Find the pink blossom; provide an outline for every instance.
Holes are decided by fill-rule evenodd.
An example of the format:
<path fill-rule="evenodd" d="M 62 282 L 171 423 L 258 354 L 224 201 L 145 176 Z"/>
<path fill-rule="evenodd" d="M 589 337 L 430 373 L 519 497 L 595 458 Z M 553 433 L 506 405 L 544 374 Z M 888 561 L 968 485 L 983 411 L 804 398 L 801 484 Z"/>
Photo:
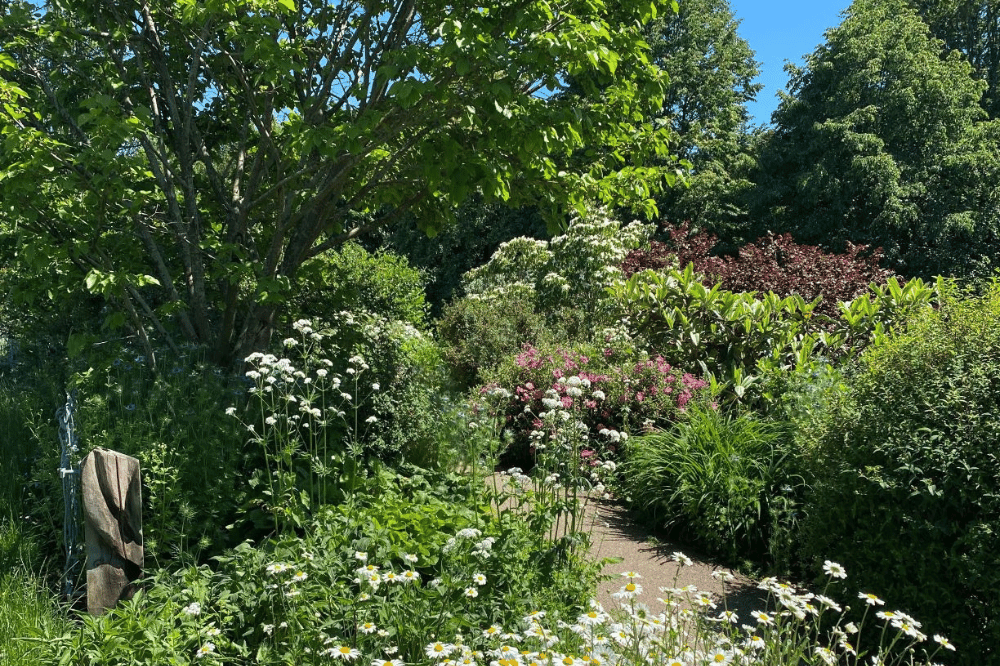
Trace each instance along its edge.
<path fill-rule="evenodd" d="M 678 407 L 683 409 L 690 400 L 693 395 L 688 391 L 683 391 L 678 397 Z"/>
<path fill-rule="evenodd" d="M 569 396 L 563 396 L 561 399 L 561 403 L 564 408 L 568 408 L 572 407 L 573 403 L 573 399 Z"/>
<path fill-rule="evenodd" d="M 597 406 L 596 400 L 587 399 L 584 404 L 587 409 L 595 409 Z"/>
<path fill-rule="evenodd" d="M 596 453 L 592 450 L 586 449 L 580 452 L 580 457 L 584 459 L 586 459 L 591 457 Z"/>

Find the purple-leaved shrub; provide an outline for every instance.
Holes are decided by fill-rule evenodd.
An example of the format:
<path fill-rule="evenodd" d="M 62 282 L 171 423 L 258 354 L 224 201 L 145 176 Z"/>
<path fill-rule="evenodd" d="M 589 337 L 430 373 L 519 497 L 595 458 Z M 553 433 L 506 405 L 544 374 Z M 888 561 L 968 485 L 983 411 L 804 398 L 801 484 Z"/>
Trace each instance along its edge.
<path fill-rule="evenodd" d="M 851 300 L 867 291 L 871 283 L 883 284 L 893 272 L 878 266 L 883 255 L 880 248 L 870 251 L 868 246 L 848 244 L 846 254 L 825 253 L 820 247 L 796 244 L 790 234 L 764 236 L 741 248 L 737 256 L 718 256 L 711 254 L 716 244 L 716 237 L 705 232 L 692 233 L 686 223 L 669 231 L 670 242 L 651 241 L 650 248 L 630 251 L 620 266 L 626 278 L 644 269 L 660 270 L 669 267 L 683 268 L 691 263 L 697 273 L 705 277 L 706 286 L 720 284 L 723 289 L 735 292 L 772 292 L 780 296 L 799 295 L 808 302 L 823 296 L 815 311 L 835 318 L 839 314 L 838 303 Z"/>

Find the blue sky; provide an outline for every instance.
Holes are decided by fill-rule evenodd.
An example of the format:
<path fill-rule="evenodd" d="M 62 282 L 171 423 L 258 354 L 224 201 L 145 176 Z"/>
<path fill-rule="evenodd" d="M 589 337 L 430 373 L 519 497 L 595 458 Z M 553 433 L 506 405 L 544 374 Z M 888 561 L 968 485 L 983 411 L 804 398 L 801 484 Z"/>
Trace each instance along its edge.
<path fill-rule="evenodd" d="M 850 0 L 729 0 L 732 11 L 741 22 L 739 33 L 756 53 L 756 59 L 763 64 L 758 82 L 766 86 L 757 96 L 757 101 L 748 107 L 755 125 L 769 122 L 771 114 L 778 104 L 777 92 L 785 88 L 787 77 L 783 69 L 786 60 L 802 65 L 802 57 L 824 42 L 823 32 L 841 23 L 841 12 L 850 6 Z"/>

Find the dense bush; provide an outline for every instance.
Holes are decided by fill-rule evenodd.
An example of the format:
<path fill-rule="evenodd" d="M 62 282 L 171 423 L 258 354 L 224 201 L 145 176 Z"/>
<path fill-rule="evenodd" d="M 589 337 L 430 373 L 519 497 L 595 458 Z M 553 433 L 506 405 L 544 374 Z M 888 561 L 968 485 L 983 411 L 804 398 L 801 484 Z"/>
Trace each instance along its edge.
<path fill-rule="evenodd" d="M 687 224 L 669 230 L 670 243 L 652 241 L 649 249 L 632 250 L 621 265 L 626 278 L 646 268 L 657 270 L 669 267 L 684 267 L 691 263 L 698 274 L 705 276 L 707 287 L 718 283 L 725 290 L 736 292 L 774 293 L 780 296 L 798 295 L 810 302 L 823 297 L 815 311 L 835 318 L 838 314 L 838 305 L 868 291 L 870 283 L 883 283 L 893 273 L 878 266 L 882 254 L 877 249 L 869 253 L 867 247 L 848 244 L 845 254 L 829 254 L 818 247 L 796 244 L 790 234 L 765 236 L 741 248 L 736 256 L 717 256 L 712 254 L 717 238 L 704 232 L 692 233 Z"/>
<path fill-rule="evenodd" d="M 913 317 L 905 331 L 881 337 L 865 354 L 860 367 L 849 381 L 849 392 L 829 409 L 823 429 L 817 431 L 815 488 L 807 504 L 802 554 L 811 562 L 826 557 L 836 558 L 853 571 L 859 586 L 886 591 L 893 600 L 922 617 L 936 617 L 961 649 L 962 664 L 995 662 L 1000 644 L 1000 531 L 1000 473 L 996 445 L 1000 437 L 1000 283 L 994 282 L 982 297 L 964 299 L 947 294 L 938 310 L 925 309 Z"/>
<path fill-rule="evenodd" d="M 376 238 L 365 239 L 366 246 L 388 248 L 393 252 L 406 257 L 410 265 L 423 271 L 426 276 L 426 295 L 432 316 L 439 317 L 444 305 L 461 295 L 461 276 L 471 269 L 486 263 L 502 243 L 521 236 L 542 240 L 549 238 L 546 223 L 535 208 L 512 208 L 504 204 L 482 202 L 481 197 L 473 196 L 458 208 L 455 221 L 431 236 L 419 228 L 416 220 L 406 219 L 386 232 L 376 232 Z"/>
<path fill-rule="evenodd" d="M 647 241 L 652 230 L 651 226 L 637 222 L 624 224 L 598 209 L 587 217 L 573 219 L 564 233 L 547 241 L 519 237 L 501 245 L 489 262 L 468 272 L 463 278 L 463 287 L 468 297 L 491 301 L 511 292 L 522 293 L 533 302 L 536 311 L 547 315 L 569 309 L 585 313 L 590 316 L 589 327 L 614 320 L 616 312 L 607 297 L 606 289 L 621 278 L 620 264 L 630 250 L 643 246 Z"/>
<path fill-rule="evenodd" d="M 291 318 L 328 319 L 332 313 L 347 310 L 362 310 L 378 314 L 388 320 L 398 320 L 417 327 L 424 327 L 427 313 L 424 290 L 425 276 L 420 270 L 410 267 L 405 258 L 388 252 L 370 253 L 357 243 L 349 242 L 337 249 L 325 252 L 304 265 L 300 272 L 304 288 L 294 297 L 291 311 L 296 314 Z"/>
<path fill-rule="evenodd" d="M 793 507 L 791 499 L 796 482 L 789 460 L 789 444 L 786 429 L 778 423 L 763 421 L 749 414 L 735 416 L 699 402 L 694 404 L 678 422 L 666 429 L 630 440 L 624 474 L 632 505 L 651 518 L 656 525 L 688 539 L 730 562 L 737 562 L 741 559 L 760 561 L 769 549 L 772 529 L 790 520 Z"/>
<path fill-rule="evenodd" d="M 465 297 L 447 306 L 439 323 L 439 332 L 446 346 L 445 354 L 458 380 L 468 387 L 483 379 L 485 372 L 517 354 L 524 344 L 542 345 L 558 341 L 600 341 L 603 328 L 618 324 L 619 309 L 616 303 L 608 298 L 607 289 L 622 277 L 618 265 L 629 250 L 645 243 L 652 228 L 636 222 L 624 226 L 601 211 L 586 219 L 573 219 L 565 233 L 547 242 L 521 236 L 502 244 L 488 263 L 469 271 L 463 278 Z"/>
<path fill-rule="evenodd" d="M 140 462 L 143 485 L 143 527 L 146 556 L 157 562 L 184 552 L 191 554 L 213 553 L 228 544 L 229 535 L 225 529 L 239 505 L 240 481 L 246 463 L 243 440 L 235 425 L 219 418 L 221 402 L 242 399 L 245 383 L 204 362 L 201 350 L 189 348 L 176 358 L 164 349 L 159 356 L 160 372 L 152 372 L 145 357 L 124 346 L 112 351 L 107 344 L 100 351 L 76 360 L 83 369 L 73 374 L 68 388 L 76 397 L 75 421 L 81 458 L 95 447 L 103 447 L 136 457 Z M 51 414 L 41 415 L 36 426 L 42 455 L 34 472 L 41 485 L 31 513 L 44 513 L 50 530 L 62 532 L 62 492 L 57 472 L 59 455 L 58 440 L 48 425 Z"/>
<path fill-rule="evenodd" d="M 489 301 L 478 299 L 460 299 L 446 306 L 437 326 L 438 335 L 443 347 L 443 355 L 457 382 L 462 386 L 471 387 L 482 379 L 484 371 L 494 367 L 504 359 L 515 355 L 524 343 L 536 343 L 548 338 L 544 317 L 535 311 L 532 301 L 525 294 L 511 293 Z"/>
<path fill-rule="evenodd" d="M 807 302 L 797 295 L 782 298 L 770 292 L 759 298 L 752 294 L 727 291 L 718 286 L 707 288 L 689 264 L 684 271 L 670 269 L 662 273 L 644 271 L 615 286 L 613 292 L 627 315 L 631 328 L 670 363 L 687 371 L 711 376 L 729 400 L 755 400 L 761 397 L 762 377 L 787 370 L 811 371 L 818 361 L 815 353 L 826 347 L 841 345 L 841 338 L 814 327 L 812 313 L 816 304 Z"/>

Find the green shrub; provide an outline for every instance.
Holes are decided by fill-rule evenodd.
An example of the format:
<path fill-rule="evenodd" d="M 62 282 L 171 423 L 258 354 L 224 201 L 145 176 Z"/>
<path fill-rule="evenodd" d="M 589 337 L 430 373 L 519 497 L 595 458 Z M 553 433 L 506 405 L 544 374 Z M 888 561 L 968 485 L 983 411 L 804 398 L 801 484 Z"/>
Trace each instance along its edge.
<path fill-rule="evenodd" d="M 567 308 L 584 312 L 589 316 L 589 327 L 617 320 L 617 307 L 607 294 L 607 288 L 620 281 L 622 274 L 620 265 L 629 251 L 645 245 L 652 231 L 652 226 L 635 221 L 625 224 L 600 209 L 585 217 L 572 219 L 565 232 L 547 241 L 523 237 L 504 242 L 487 263 L 471 270 L 463 276 L 462 281 L 466 296 L 491 301 L 513 292 L 524 294 L 540 313 L 555 313 Z"/>
<path fill-rule="evenodd" d="M 164 351 L 159 355 L 160 372 L 151 372 L 144 357 L 123 346 L 107 344 L 99 351 L 75 360 L 83 369 L 73 374 L 67 388 L 76 395 L 75 423 L 81 458 L 98 445 L 138 458 L 143 480 L 143 528 L 147 557 L 154 561 L 184 553 L 197 557 L 227 545 L 228 534 L 225 528 L 239 504 L 238 494 L 245 461 L 243 439 L 236 425 L 221 417 L 221 409 L 243 392 L 244 383 L 201 361 L 200 351 L 187 348 L 179 359 Z M 63 491 L 57 471 L 59 466 L 59 442 L 53 407 L 30 413 L 31 444 L 37 452 L 25 511 L 41 528 L 46 550 L 59 545 L 63 528 Z"/>
<path fill-rule="evenodd" d="M 464 298 L 447 305 L 438 324 L 438 333 L 443 345 L 443 355 L 457 383 L 464 387 L 470 387 L 482 380 L 488 370 L 495 367 L 505 359 L 514 357 L 525 343 L 537 343 L 549 337 L 543 316 L 535 311 L 531 299 L 524 294 L 514 292 L 488 302 L 483 300 Z"/>
<path fill-rule="evenodd" d="M 355 311 L 364 310 L 394 321 L 399 321 L 421 328 L 425 327 L 427 311 L 424 289 L 425 277 L 420 270 L 410 267 L 406 259 L 390 252 L 370 253 L 357 243 L 349 242 L 337 249 L 326 252 L 311 260 L 301 270 L 303 288 L 294 298 L 290 311 L 296 313 L 291 319 L 303 318 L 329 320 L 332 314 L 346 310 Z"/>
<path fill-rule="evenodd" d="M 884 285 L 872 284 L 868 293 L 838 306 L 841 316 L 836 320 L 816 312 L 820 299 L 808 302 L 796 293 L 783 298 L 774 293 L 734 292 L 706 284 L 690 263 L 684 270 L 641 271 L 610 289 L 626 314 L 635 337 L 644 339 L 674 366 L 715 378 L 724 399 L 767 408 L 780 399 L 788 377 L 822 372 L 830 360 L 849 356 L 904 321 L 909 314 L 927 308 L 941 287 L 934 289 L 917 278 L 902 285 L 893 277 Z"/>
<path fill-rule="evenodd" d="M 447 427 L 454 402 L 447 369 L 441 348 L 431 335 L 408 323 L 361 310 L 328 313 L 328 324 L 317 321 L 311 336 L 320 336 L 322 343 L 312 347 L 310 353 L 318 354 L 330 361 L 329 370 L 345 377 L 345 385 L 359 382 L 351 392 L 353 399 L 346 401 L 357 408 L 354 416 L 363 427 L 355 429 L 363 452 L 391 463 L 400 459 L 419 460 L 431 467 L 438 465 L 437 454 L 444 454 L 440 436 Z M 347 377 L 350 359 L 360 357 L 366 367 L 361 373 Z M 297 351 L 287 349 L 283 352 L 296 361 L 315 339 L 306 340 L 306 335 Z M 297 329 L 308 321 L 301 320 L 294 325 Z"/>
<path fill-rule="evenodd" d="M 795 294 L 783 298 L 772 293 L 762 294 L 726 291 L 719 286 L 705 287 L 690 263 L 685 270 L 668 269 L 662 273 L 643 271 L 614 287 L 614 295 L 621 303 L 637 335 L 641 335 L 670 363 L 685 370 L 714 377 L 726 391 L 726 399 L 753 401 L 761 397 L 761 377 L 779 370 L 809 370 L 815 362 L 814 352 L 827 346 L 840 346 L 841 339 L 817 328 L 811 321 L 818 301 L 807 302 Z"/>
<path fill-rule="evenodd" d="M 430 236 L 412 219 L 406 219 L 390 228 L 383 227 L 372 233 L 385 235 L 374 240 L 374 244 L 380 244 L 407 258 L 411 266 L 419 268 L 427 275 L 426 293 L 433 318 L 439 317 L 444 305 L 461 295 L 461 276 L 471 269 L 487 263 L 501 243 L 523 236 L 540 239 L 549 238 L 547 226 L 540 213 L 534 207 L 512 208 L 504 203 L 484 203 L 481 196 L 473 195 L 458 208 L 455 221 L 441 229 L 436 235 Z"/>
<path fill-rule="evenodd" d="M 882 590 L 903 608 L 925 618 L 936 618 L 959 647 L 963 664 L 986 663 L 997 658 L 1000 641 L 1000 473 L 996 448 L 1000 437 L 1000 283 L 994 282 L 981 297 L 944 296 L 939 310 L 922 309 L 909 322 L 905 331 L 881 337 L 865 353 L 857 370 L 849 380 L 849 391 L 830 406 L 823 428 L 816 431 L 814 489 L 807 501 L 801 551 L 808 564 L 826 557 L 837 559 L 854 573 L 858 587 Z"/>
<path fill-rule="evenodd" d="M 692 404 L 683 418 L 669 429 L 633 438 L 627 452 L 624 477 L 634 506 L 646 514 L 658 525 L 689 538 L 713 553 L 735 563 L 740 558 L 759 560 L 767 550 L 773 525 L 789 518 L 794 475 L 790 471 L 786 429 L 780 424 L 760 420 L 749 414 L 735 416 L 698 402 Z"/>
<path fill-rule="evenodd" d="M 142 592 L 102 618 L 86 618 L 79 627 L 51 635 L 44 655 L 51 663 L 68 654 L 72 664 L 177 664 L 206 663 L 242 663 L 269 666 L 330 663 L 341 656 L 342 645 L 365 664 L 397 657 L 409 664 L 432 664 L 425 652 L 428 641 L 453 642 L 459 634 L 471 649 L 489 650 L 498 639 L 484 631 L 493 624 L 514 632 L 529 612 L 543 609 L 554 621 L 574 618 L 583 608 L 596 580 L 595 567 L 531 529 L 525 521 L 509 512 L 499 517 L 478 511 L 484 486 L 467 495 L 465 480 L 415 474 L 409 477 L 384 474 L 365 492 L 338 506 L 325 507 L 301 533 L 264 541 L 257 547 L 244 543 L 216 558 L 217 565 L 158 572 L 142 583 Z"/>

